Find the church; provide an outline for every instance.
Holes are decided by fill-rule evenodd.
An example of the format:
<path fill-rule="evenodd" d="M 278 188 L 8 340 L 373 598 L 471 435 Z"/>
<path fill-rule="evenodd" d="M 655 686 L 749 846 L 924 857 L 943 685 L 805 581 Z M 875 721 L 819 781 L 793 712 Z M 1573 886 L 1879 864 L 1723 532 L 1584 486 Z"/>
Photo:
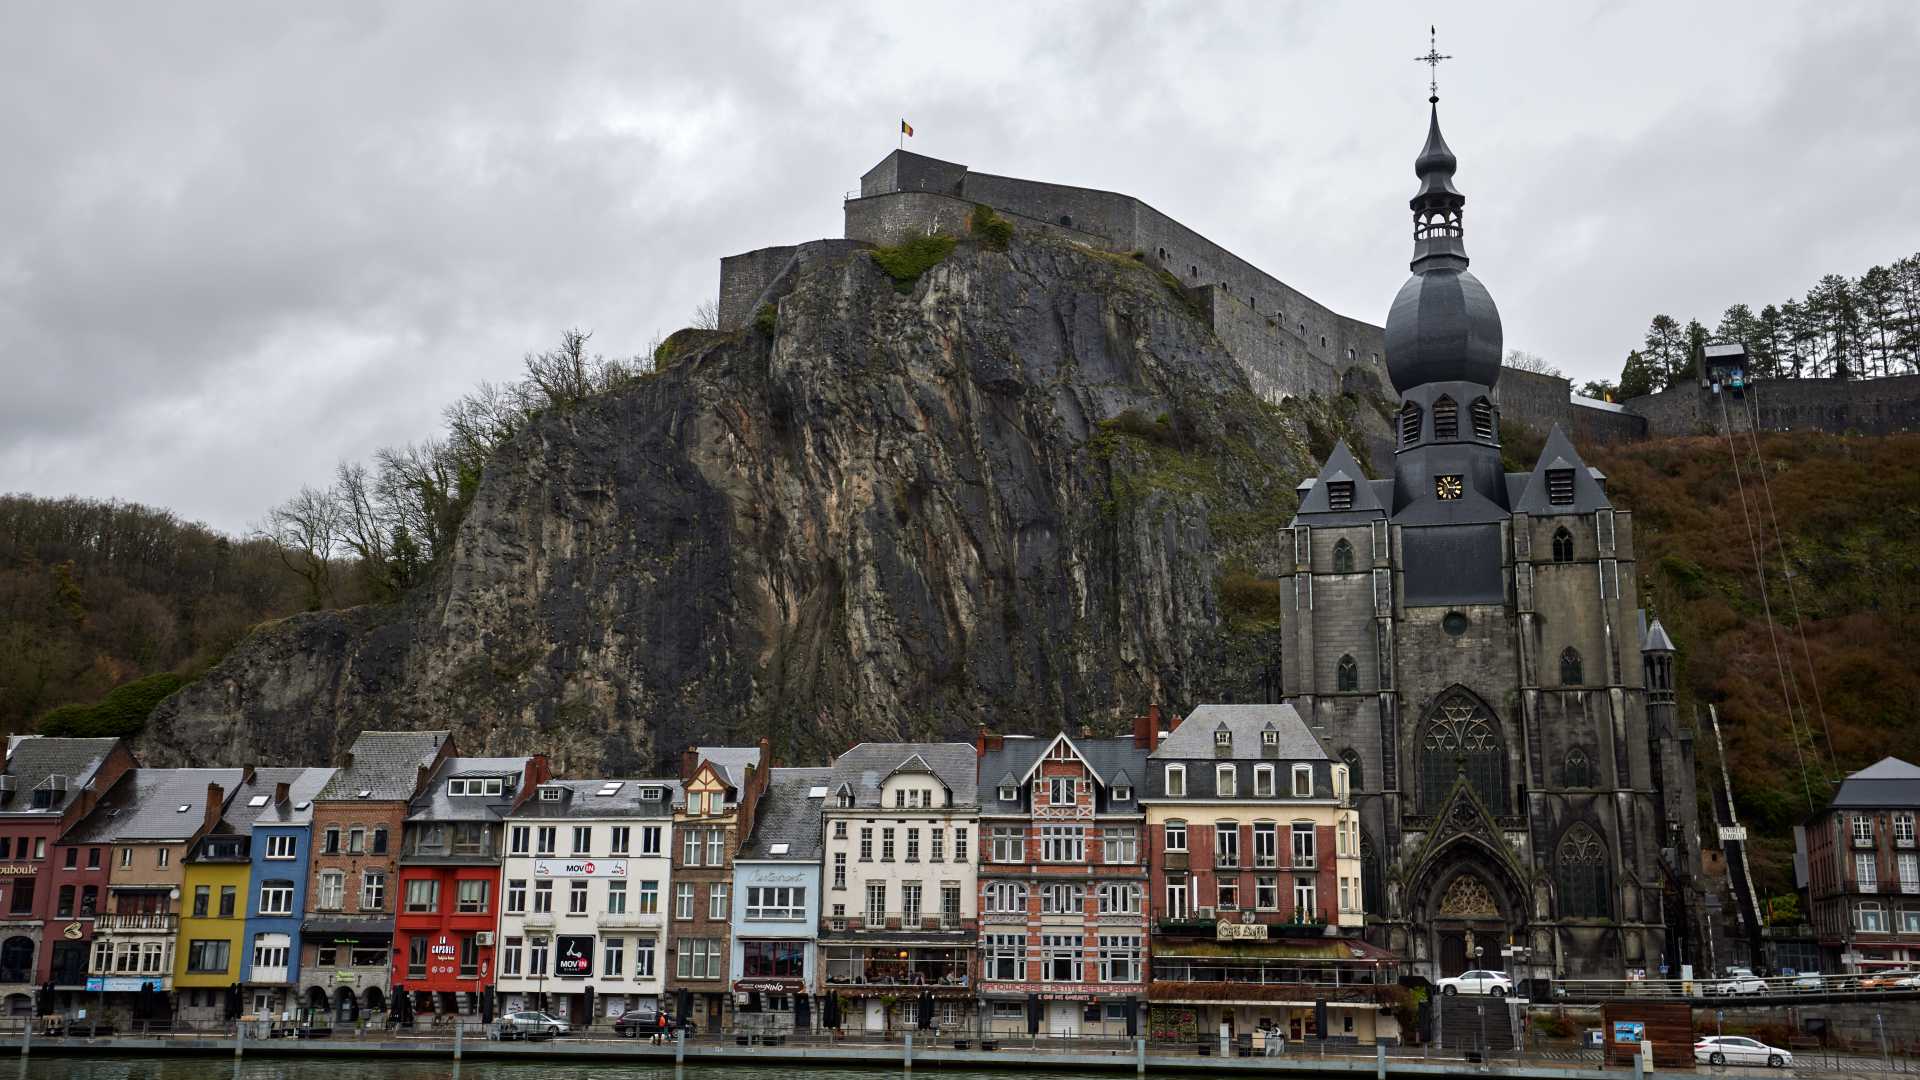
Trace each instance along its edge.
<path fill-rule="evenodd" d="M 1456 159 L 1441 134 L 1434 96 L 1426 143 L 1415 162 L 1413 273 L 1393 301 L 1384 330 L 1385 365 L 1399 399 L 1390 476 L 1371 480 L 1343 443 L 1301 487 L 1299 513 L 1283 533 L 1281 696 L 1307 720 L 1330 754 L 1348 764 L 1361 815 L 1366 937 L 1406 959 L 1407 971 L 1438 979 L 1473 967 L 1506 971 L 1517 979 L 1620 978 L 1698 962 L 1699 833 L 1691 736 L 1673 716 L 1673 642 L 1638 606 L 1631 512 L 1612 503 L 1603 477 L 1556 426 L 1531 471 L 1506 473 L 1501 452 L 1501 322 L 1490 293 L 1468 269 Z"/>

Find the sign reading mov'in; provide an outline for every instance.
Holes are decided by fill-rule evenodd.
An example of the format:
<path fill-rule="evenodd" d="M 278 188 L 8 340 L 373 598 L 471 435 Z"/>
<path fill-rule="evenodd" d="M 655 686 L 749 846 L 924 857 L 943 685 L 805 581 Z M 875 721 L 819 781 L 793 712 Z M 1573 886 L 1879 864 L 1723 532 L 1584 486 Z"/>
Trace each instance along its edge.
<path fill-rule="evenodd" d="M 563 878 L 626 878 L 628 871 L 627 859 L 588 860 L 572 860 L 540 859 L 535 862 L 534 873 L 536 877 Z"/>
<path fill-rule="evenodd" d="M 580 936 L 562 935 L 557 938 L 556 944 L 555 975 L 563 977 L 590 977 L 593 973 L 593 953 L 595 940 L 593 936 Z"/>

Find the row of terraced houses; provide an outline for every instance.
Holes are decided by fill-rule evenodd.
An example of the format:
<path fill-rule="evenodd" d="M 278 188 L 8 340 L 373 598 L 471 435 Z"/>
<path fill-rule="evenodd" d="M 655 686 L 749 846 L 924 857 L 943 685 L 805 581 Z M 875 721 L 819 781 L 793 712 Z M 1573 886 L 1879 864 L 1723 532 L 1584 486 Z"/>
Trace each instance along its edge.
<path fill-rule="evenodd" d="M 499 1011 L 538 1007 L 579 1024 L 633 1012 L 684 1016 L 703 1027 L 823 1025 L 868 1032 L 925 1024 L 945 1030 L 1184 1037 L 1271 1023 L 1298 1037 L 1391 1038 L 1397 959 L 1359 938 L 1367 895 L 1346 765 L 1330 757 L 1289 705 L 1204 706 L 1163 723 L 1156 709 L 1119 737 L 979 735 L 975 742 L 859 743 L 823 767 L 776 767 L 766 746 L 688 748 L 673 778 L 555 779 L 544 757 L 461 757 L 447 732 L 363 732 L 337 768 L 144 769 L 120 740 L 15 737 L 0 785 L 0 999 L 11 1014 L 96 1009 L 111 1020 L 219 1022 L 245 1016 L 346 1025 L 393 1015 L 477 1018 L 486 993 Z"/>

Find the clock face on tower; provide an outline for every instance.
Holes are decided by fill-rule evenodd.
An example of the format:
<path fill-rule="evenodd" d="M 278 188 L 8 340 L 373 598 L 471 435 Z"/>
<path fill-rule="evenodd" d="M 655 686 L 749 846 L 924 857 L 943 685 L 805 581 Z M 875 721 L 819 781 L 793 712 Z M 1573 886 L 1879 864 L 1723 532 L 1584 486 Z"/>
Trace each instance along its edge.
<path fill-rule="evenodd" d="M 1451 501 L 1460 499 L 1464 491 L 1463 478 L 1459 475 L 1440 475 L 1435 477 L 1435 489 L 1437 498 L 1444 501 Z"/>

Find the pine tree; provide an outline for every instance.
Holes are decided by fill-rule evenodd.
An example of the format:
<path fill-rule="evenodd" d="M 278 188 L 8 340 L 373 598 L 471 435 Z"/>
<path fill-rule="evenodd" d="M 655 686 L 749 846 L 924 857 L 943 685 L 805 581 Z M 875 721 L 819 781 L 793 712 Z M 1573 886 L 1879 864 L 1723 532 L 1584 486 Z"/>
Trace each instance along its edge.
<path fill-rule="evenodd" d="M 1669 315 L 1657 314 L 1651 321 L 1644 340 L 1644 357 L 1653 368 L 1655 389 L 1663 389 L 1673 384 L 1678 379 L 1685 359 L 1680 324 Z M 1623 388 L 1627 381 L 1623 373 Z"/>
<path fill-rule="evenodd" d="M 1629 351 L 1618 384 L 1618 398 L 1623 401 L 1655 392 L 1656 365 L 1640 351 Z"/>

